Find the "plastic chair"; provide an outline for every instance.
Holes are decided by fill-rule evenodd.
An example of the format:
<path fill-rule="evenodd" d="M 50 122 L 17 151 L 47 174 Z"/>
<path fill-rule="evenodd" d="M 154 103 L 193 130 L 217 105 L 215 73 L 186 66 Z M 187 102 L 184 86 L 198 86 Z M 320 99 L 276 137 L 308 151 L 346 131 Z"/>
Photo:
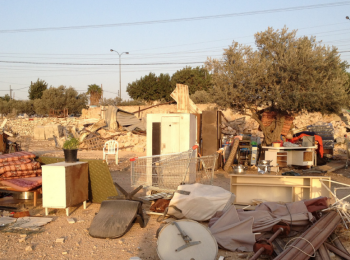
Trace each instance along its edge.
<path fill-rule="evenodd" d="M 119 145 L 117 141 L 113 140 L 109 140 L 104 144 L 103 151 L 103 160 L 106 160 L 108 164 L 107 157 L 107 155 L 110 154 L 115 154 L 115 159 L 117 166 L 118 164 L 118 155 Z"/>

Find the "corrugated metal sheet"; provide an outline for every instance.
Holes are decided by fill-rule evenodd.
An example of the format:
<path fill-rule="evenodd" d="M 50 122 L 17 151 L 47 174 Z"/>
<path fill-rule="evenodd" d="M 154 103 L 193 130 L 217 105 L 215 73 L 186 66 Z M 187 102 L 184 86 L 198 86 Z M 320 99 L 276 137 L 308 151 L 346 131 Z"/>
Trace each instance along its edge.
<path fill-rule="evenodd" d="M 133 114 L 126 111 L 124 111 L 120 109 L 118 109 L 117 114 L 117 118 L 116 118 L 119 125 L 126 126 L 135 125 L 133 124 L 137 124 L 141 121 Z"/>
<path fill-rule="evenodd" d="M 125 111 L 114 106 L 109 106 L 108 108 L 103 115 L 105 120 L 107 124 L 108 129 L 114 130 L 118 130 L 118 125 L 122 126 L 128 130 L 129 131 L 133 131 L 136 127 L 141 129 L 145 131 L 146 129 L 140 120 L 132 113 Z"/>

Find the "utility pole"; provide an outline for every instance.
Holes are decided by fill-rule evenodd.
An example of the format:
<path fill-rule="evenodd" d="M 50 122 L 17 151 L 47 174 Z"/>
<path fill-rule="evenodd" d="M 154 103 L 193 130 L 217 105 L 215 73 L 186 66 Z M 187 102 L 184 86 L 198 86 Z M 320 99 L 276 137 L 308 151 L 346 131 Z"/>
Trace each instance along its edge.
<path fill-rule="evenodd" d="M 10 101 L 12 98 L 12 93 L 11 84 L 10 87 Z"/>

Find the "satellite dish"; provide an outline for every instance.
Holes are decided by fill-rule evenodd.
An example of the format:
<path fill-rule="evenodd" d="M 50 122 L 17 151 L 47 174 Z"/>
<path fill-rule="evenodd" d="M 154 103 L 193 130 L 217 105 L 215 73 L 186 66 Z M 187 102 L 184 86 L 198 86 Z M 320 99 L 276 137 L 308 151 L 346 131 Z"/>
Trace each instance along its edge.
<path fill-rule="evenodd" d="M 163 227 L 159 234 L 157 242 L 157 251 L 158 255 L 161 260 L 215 260 L 218 252 L 218 246 L 216 240 L 212 235 L 209 229 L 195 221 L 189 220 L 180 220 L 170 223 Z"/>

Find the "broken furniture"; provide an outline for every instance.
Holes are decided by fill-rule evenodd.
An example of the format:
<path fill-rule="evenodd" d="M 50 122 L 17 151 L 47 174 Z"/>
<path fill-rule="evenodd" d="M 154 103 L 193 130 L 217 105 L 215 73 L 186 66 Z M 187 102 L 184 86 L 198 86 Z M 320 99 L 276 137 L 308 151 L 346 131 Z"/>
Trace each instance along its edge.
<path fill-rule="evenodd" d="M 113 155 L 114 153 L 115 157 L 115 162 L 118 166 L 118 159 L 119 145 L 117 141 L 115 140 L 109 140 L 104 144 L 103 151 L 103 160 L 107 160 L 106 161 L 108 165 L 108 157 L 106 157 L 110 154 Z"/>
<path fill-rule="evenodd" d="M 263 149 L 266 149 L 265 154 L 265 160 L 270 160 L 272 161 L 271 165 L 275 166 L 278 164 L 279 167 L 287 167 L 288 165 L 305 166 L 315 166 L 315 157 L 316 159 L 315 152 L 316 146 L 306 147 L 278 147 L 262 146 Z"/>
<path fill-rule="evenodd" d="M 157 251 L 158 255 L 161 260 L 187 260 L 191 259 L 212 260 L 216 259 L 218 251 L 218 246 L 216 241 L 209 230 L 209 229 L 195 221 L 184 219 L 186 220 L 178 220 L 168 224 L 161 229 L 157 242 Z"/>
<path fill-rule="evenodd" d="M 88 164 L 85 162 L 78 162 L 72 163 L 61 162 L 42 166 L 43 172 L 42 180 L 43 196 L 43 206 L 45 209 L 45 214 L 48 215 L 48 208 L 65 208 L 67 216 L 69 216 L 69 207 L 74 206 L 82 202 L 85 210 L 86 208 L 86 202 L 88 199 L 88 184 L 89 180 L 88 171 Z"/>
<path fill-rule="evenodd" d="M 251 164 L 252 151 L 252 147 L 250 137 L 239 141 L 238 156 L 238 164 L 247 166 Z"/>
<path fill-rule="evenodd" d="M 128 193 L 121 187 L 117 183 L 113 183 L 124 196 L 123 200 L 118 198 L 104 201 L 102 203 L 99 211 L 92 221 L 91 225 L 89 229 L 89 235 L 96 238 L 107 238 L 112 239 L 120 237 L 124 235 L 132 226 L 134 221 L 138 222 L 140 224 L 141 228 L 145 228 L 142 206 L 142 201 L 133 197 L 139 190 L 144 187 L 140 186 L 130 193 Z"/>
<path fill-rule="evenodd" d="M 89 200 L 93 203 L 100 203 L 106 199 L 111 196 L 117 196 L 118 194 L 113 183 L 113 180 L 110 172 L 108 166 L 105 161 L 101 160 L 95 160 L 79 159 L 80 162 L 88 162 L 89 188 Z M 41 163 L 45 165 L 53 164 L 59 162 L 64 162 L 64 158 L 50 157 L 39 157 L 38 160 Z"/>
<path fill-rule="evenodd" d="M 330 195 L 329 191 L 324 187 L 320 181 L 320 179 L 330 180 L 330 177 L 316 176 L 290 176 L 268 175 L 253 175 L 247 174 L 245 175 L 229 174 L 230 182 L 230 191 L 236 195 L 234 204 L 251 205 L 253 200 L 261 200 L 273 202 L 293 202 L 302 200 L 315 198 L 320 196 L 329 197 Z"/>
<path fill-rule="evenodd" d="M 147 114 L 147 156 L 161 155 L 173 153 L 177 153 L 186 151 L 196 144 L 197 126 L 196 116 L 192 114 L 174 114 Z"/>

